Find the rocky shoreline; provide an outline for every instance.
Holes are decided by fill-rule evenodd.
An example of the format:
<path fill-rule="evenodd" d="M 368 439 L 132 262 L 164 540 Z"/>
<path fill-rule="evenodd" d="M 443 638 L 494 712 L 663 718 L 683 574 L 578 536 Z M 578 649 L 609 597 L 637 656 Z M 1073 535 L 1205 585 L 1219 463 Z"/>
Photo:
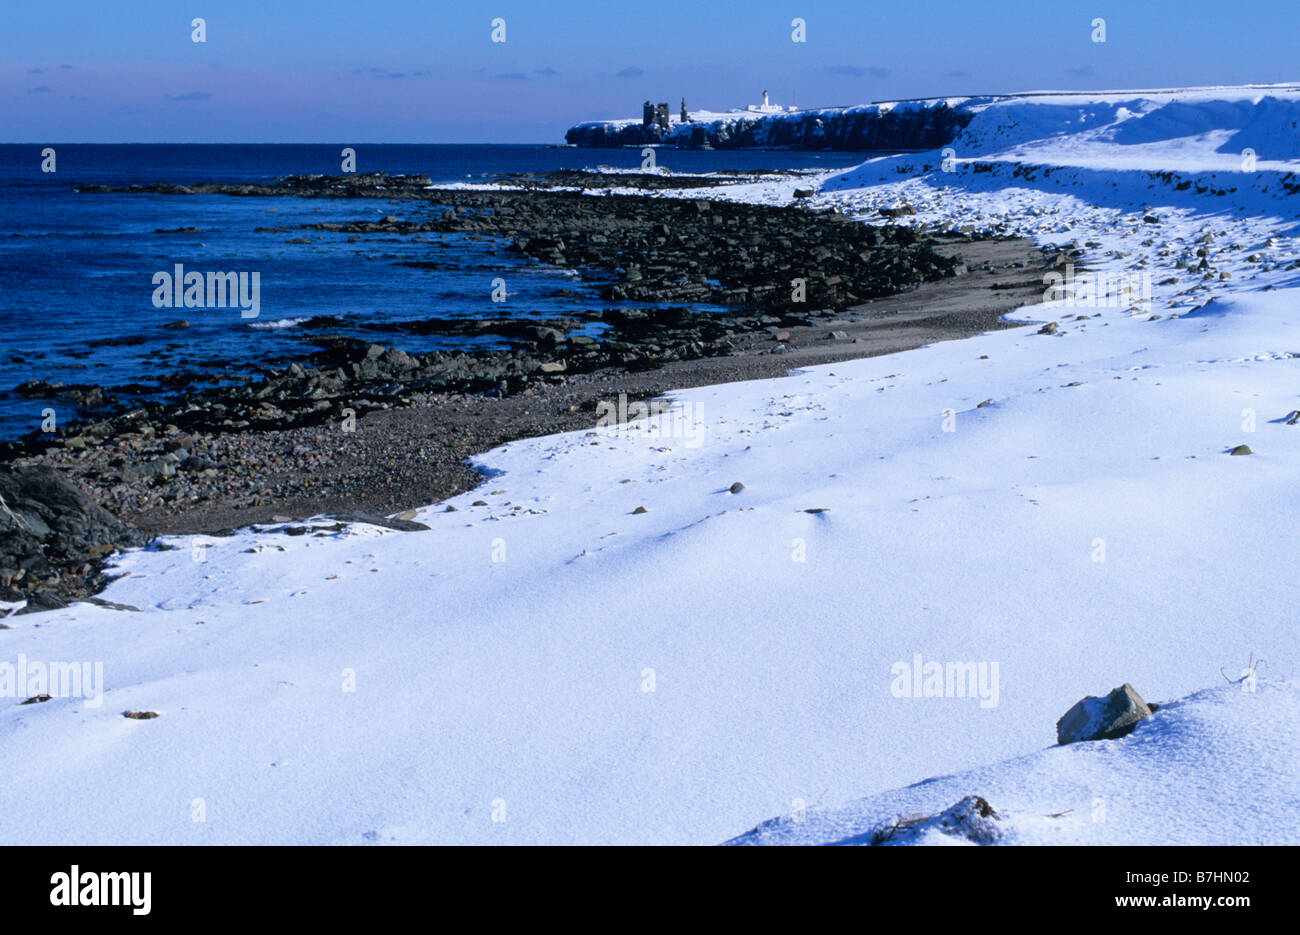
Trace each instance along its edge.
<path fill-rule="evenodd" d="M 550 176 L 506 177 L 501 184 L 521 186 L 513 190 L 433 188 L 427 176 L 354 175 L 289 177 L 268 185 L 213 183 L 185 186 L 161 184 L 112 188 L 98 185 L 81 187 L 82 193 L 209 194 L 319 198 L 376 198 L 423 201 L 415 217 L 316 223 L 293 228 L 326 234 L 369 235 L 460 234 L 508 241 L 511 250 L 549 266 L 576 270 L 584 281 L 601 284 L 600 297 L 609 301 L 708 303 L 756 308 L 845 307 L 868 298 L 897 293 L 928 279 L 963 273 L 961 260 L 939 254 L 910 228 L 858 224 L 832 211 L 705 200 L 637 196 L 591 197 L 612 187 L 647 190 L 715 187 L 741 177 L 725 173 L 708 177 L 562 172 Z M 794 299 L 791 282 L 806 280 L 802 295 Z M 287 233 L 291 228 L 257 228 L 260 232 Z"/>
<path fill-rule="evenodd" d="M 295 329 L 292 336 L 311 346 L 295 359 L 302 366 L 258 373 L 199 370 L 200 364 L 161 376 L 155 385 L 104 386 L 27 380 L 12 391 L 25 399 L 71 401 L 88 423 L 74 430 L 88 442 L 97 436 L 120 434 L 127 418 L 217 431 L 313 424 L 397 402 L 411 392 L 517 393 L 531 380 L 618 367 L 643 370 L 671 361 L 728 354 L 731 337 L 769 326 L 792 327 L 867 299 L 910 290 L 929 280 L 965 273 L 961 257 L 935 250 L 935 242 L 904 227 L 863 225 L 828 211 L 637 196 L 595 197 L 570 189 L 580 179 L 588 192 L 613 179 L 623 188 L 655 189 L 666 181 L 663 175 L 565 172 L 549 177 L 513 177 L 527 188 L 502 191 L 431 189 L 425 176 L 293 176 L 272 185 L 229 184 L 86 187 L 82 191 L 348 198 L 418 199 L 407 216 L 256 230 L 269 235 L 305 230 L 320 238 L 381 239 L 397 235 L 425 242 L 424 234 L 493 240 L 518 257 L 577 274 L 580 289 L 558 289 L 577 306 L 572 316 L 543 318 L 484 300 L 487 316 L 478 319 L 423 317 L 406 321 L 360 322 L 319 315 Z M 372 334 L 491 338 L 508 351 L 441 352 L 416 356 L 356 340 L 356 329 Z M 41 450 L 50 440 L 34 434 L 19 445 L 0 445 L 0 458 Z M 400 261 L 403 266 L 439 269 L 437 248 L 427 261 Z M 706 178 L 714 186 L 733 179 L 724 172 Z M 181 402 L 181 412 L 167 412 L 168 397 Z M 657 308 L 628 308 L 626 303 L 653 303 Z M 663 308 L 670 303 L 690 303 L 694 308 Z M 591 308 L 600 302 L 621 303 L 619 307 Z M 698 310 L 704 304 L 735 312 Z"/>
<path fill-rule="evenodd" d="M 103 586 L 102 558 L 116 546 L 137 545 L 158 533 L 207 532 L 349 509 L 385 515 L 472 489 L 481 480 L 464 459 L 513 439 L 591 426 L 597 403 L 622 393 L 645 399 L 678 387 L 780 374 L 793 365 L 877 354 L 998 326 L 998 315 L 1041 294 L 1042 255 L 1022 242 L 920 237 L 910 229 L 858 224 L 829 212 L 635 196 L 597 197 L 555 190 L 429 190 L 426 178 L 376 176 L 294 177 L 281 186 L 217 186 L 226 194 L 249 196 L 309 191 L 320 197 L 418 197 L 423 217 L 310 226 L 329 235 L 466 231 L 509 240 L 513 249 L 546 264 L 578 270 L 584 284 L 606 301 L 734 303 L 737 311 L 703 311 L 668 305 L 581 310 L 565 318 L 422 319 L 391 324 L 393 333 L 491 335 L 509 342 L 508 350 L 417 354 L 335 333 L 339 323 L 325 318 L 305 324 L 303 359 L 241 383 L 179 392 L 64 427 L 56 437 L 36 435 L 0 446 L 0 491 L 25 504 L 0 517 L 0 601 L 39 594 L 61 601 L 92 594 Z M 55 470 L 88 496 L 80 514 L 96 511 L 94 535 L 61 532 L 33 552 L 31 471 Z M 38 399 L 66 389 L 35 381 L 20 390 Z M 791 302 L 790 279 L 804 279 L 806 302 Z M 109 402 L 115 389 L 90 386 L 77 390 Z M 141 189 L 187 194 L 200 186 L 148 186 Z"/>

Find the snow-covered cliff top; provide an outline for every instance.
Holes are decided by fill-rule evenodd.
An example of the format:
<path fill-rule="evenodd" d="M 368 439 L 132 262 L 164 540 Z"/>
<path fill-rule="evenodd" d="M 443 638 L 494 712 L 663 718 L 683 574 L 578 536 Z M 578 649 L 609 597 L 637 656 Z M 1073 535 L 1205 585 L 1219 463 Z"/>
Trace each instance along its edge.
<path fill-rule="evenodd" d="M 1103 140 L 1132 146 L 1182 136 L 1210 133 L 1229 134 L 1219 142 L 1240 148 L 1252 145 L 1271 159 L 1294 158 L 1300 149 L 1300 84 L 1244 86 L 1087 92 L 1041 91 L 1010 95 L 953 97 L 870 103 L 851 107 L 818 108 L 771 115 L 740 111 L 724 113 L 696 112 L 688 124 L 672 116 L 668 134 L 652 139 L 665 145 L 698 145 L 703 135 L 712 146 L 781 146 L 915 150 L 917 138 L 924 138 L 919 149 L 951 144 L 968 153 L 989 154 L 997 150 L 1069 134 L 1082 146 Z M 595 145 L 601 141 L 631 143 L 643 133 L 639 120 L 582 122 L 569 130 L 569 141 Z"/>

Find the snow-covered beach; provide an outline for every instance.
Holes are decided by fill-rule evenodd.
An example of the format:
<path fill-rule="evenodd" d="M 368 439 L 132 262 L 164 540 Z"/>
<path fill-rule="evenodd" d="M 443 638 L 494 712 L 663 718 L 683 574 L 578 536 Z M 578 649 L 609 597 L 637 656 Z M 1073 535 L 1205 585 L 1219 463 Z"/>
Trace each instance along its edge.
<path fill-rule="evenodd" d="M 706 195 L 782 205 L 797 200 L 871 221 L 907 205 L 891 222 L 1019 235 L 1060 249 L 1056 280 L 1065 298 L 1015 314 L 1026 326 L 905 352 L 802 369 L 786 377 L 677 391 L 666 416 L 510 443 L 479 458 L 481 488 L 416 512 L 424 533 L 361 526 L 295 535 L 253 527 L 227 537 L 182 537 L 121 555 L 104 598 L 140 609 L 126 612 L 91 605 L 8 618 L 0 659 L 103 663 L 103 696 L 6 707 L 0 755 L 10 779 L 0 797 L 0 841 L 50 843 L 723 843 L 778 815 L 750 839 L 772 844 L 860 841 L 882 822 L 982 795 L 1005 817 L 1005 843 L 1296 843 L 1297 763 L 1297 469 L 1300 465 L 1300 209 L 1300 97 L 1290 88 L 1006 99 L 989 103 L 944 151 L 875 159 L 847 172 L 715 189 Z M 1162 707 L 1127 738 L 1055 749 L 1054 723 L 1077 699 L 1127 682 Z M 972 664 L 984 676 L 940 698 L 899 690 L 898 671 L 925 662 Z M 1240 682 L 1243 666 L 1261 657 L 1256 679 Z"/>

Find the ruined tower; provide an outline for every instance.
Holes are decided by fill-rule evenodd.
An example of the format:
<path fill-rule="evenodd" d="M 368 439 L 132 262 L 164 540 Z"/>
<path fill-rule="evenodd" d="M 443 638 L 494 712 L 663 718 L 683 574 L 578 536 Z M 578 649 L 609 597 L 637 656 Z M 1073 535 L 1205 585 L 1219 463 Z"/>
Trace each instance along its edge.
<path fill-rule="evenodd" d="M 670 129 L 669 112 L 669 106 L 667 102 L 663 102 L 653 105 L 648 100 L 643 103 L 643 117 L 642 128 L 647 131 L 651 126 L 658 127 L 660 134 L 666 134 Z"/>

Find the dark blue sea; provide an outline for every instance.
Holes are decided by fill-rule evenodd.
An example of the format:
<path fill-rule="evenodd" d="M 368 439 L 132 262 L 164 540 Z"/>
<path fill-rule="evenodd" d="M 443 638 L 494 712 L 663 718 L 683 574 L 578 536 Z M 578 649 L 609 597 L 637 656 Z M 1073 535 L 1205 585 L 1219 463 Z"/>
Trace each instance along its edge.
<path fill-rule="evenodd" d="M 86 415 L 66 399 L 26 399 L 12 391 L 26 380 L 151 388 L 173 373 L 248 372 L 301 357 L 316 349 L 295 326 L 317 315 L 338 316 L 346 325 L 331 330 L 417 351 L 472 345 L 474 340 L 401 335 L 367 330 L 371 323 L 436 316 L 536 317 L 607 306 L 593 291 L 588 300 L 553 295 L 565 288 L 583 291 L 578 281 L 507 252 L 502 242 L 431 234 L 442 246 L 394 235 L 348 242 L 345 235 L 293 230 L 296 225 L 328 221 L 373 220 L 388 214 L 416 220 L 423 205 L 372 200 L 76 193 L 81 184 L 268 182 L 291 173 L 339 174 L 341 145 L 55 145 L 57 171 L 41 172 L 43 145 L 0 145 L 0 440 L 39 429 L 42 409 L 52 407 L 61 422 Z M 609 166 L 634 170 L 640 163 L 640 151 L 556 148 L 533 145 L 357 145 L 357 172 L 426 173 L 435 183 L 488 180 L 502 174 Z M 156 308 L 152 276 L 180 265 L 194 271 L 259 271 L 260 307 L 256 320 L 242 317 L 238 308 Z M 864 160 L 862 154 L 769 151 L 711 152 L 673 150 L 659 153 L 659 165 L 686 172 L 852 166 Z M 494 275 L 507 279 L 510 299 L 502 304 L 486 302 Z M 397 264 L 434 259 L 443 267 L 432 271 Z M 288 233 L 254 233 L 256 227 L 288 227 Z M 181 318 L 191 323 L 184 331 L 162 327 Z M 187 226 L 199 233 L 156 233 Z M 302 236 L 311 243 L 287 243 Z"/>

